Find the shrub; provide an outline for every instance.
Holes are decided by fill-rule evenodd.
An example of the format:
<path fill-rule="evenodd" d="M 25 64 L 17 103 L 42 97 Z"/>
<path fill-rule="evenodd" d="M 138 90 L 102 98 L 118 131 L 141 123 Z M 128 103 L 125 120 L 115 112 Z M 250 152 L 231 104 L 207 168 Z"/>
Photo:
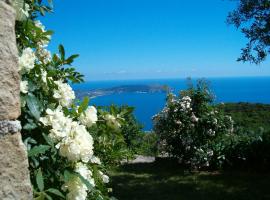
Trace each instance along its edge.
<path fill-rule="evenodd" d="M 97 125 L 93 133 L 95 142 L 94 146 L 97 154 L 101 159 L 105 165 L 110 166 L 118 165 L 123 159 L 132 158 L 132 151 L 130 151 L 129 146 L 126 140 L 125 136 L 125 127 L 132 126 L 132 124 L 126 120 L 127 115 L 131 114 L 133 110 L 128 107 L 118 107 L 113 105 L 106 107 L 99 107 L 98 112 L 99 120 L 97 121 Z"/>
<path fill-rule="evenodd" d="M 230 137 L 223 137 L 220 142 L 224 144 L 223 154 L 225 155 L 226 159 L 223 166 L 225 168 L 250 169 L 257 170 L 268 170 L 270 165 L 270 133 L 266 132 L 262 129 L 258 131 L 248 131 L 244 129 L 236 130 L 236 134 L 234 134 Z"/>
<path fill-rule="evenodd" d="M 140 155 L 151 156 L 157 156 L 158 154 L 158 149 L 157 147 L 158 139 L 156 134 L 152 132 L 145 132 L 141 133 L 137 140 L 139 141 L 139 145 L 140 144 L 136 153 Z"/>
<path fill-rule="evenodd" d="M 233 121 L 229 116 L 225 116 L 213 108 L 212 104 L 213 100 L 213 96 L 209 89 L 207 82 L 203 80 L 199 80 L 196 86 L 191 85 L 187 90 L 181 92 L 178 97 L 170 93 L 168 94 L 167 103 L 164 109 L 154 117 L 154 130 L 159 139 L 159 147 L 161 151 L 167 153 L 172 156 L 178 158 L 181 163 L 193 167 L 198 168 L 207 167 L 211 165 L 218 165 L 222 163 L 225 158 L 222 151 L 222 147 L 218 148 L 217 142 L 221 136 L 233 134 Z"/>
<path fill-rule="evenodd" d="M 94 138 L 95 142 L 94 146 L 96 151 L 97 156 L 100 157 L 104 164 L 110 166 L 114 166 L 119 164 L 125 159 L 132 159 L 137 152 L 139 151 L 141 144 L 142 126 L 138 122 L 133 114 L 134 108 L 127 106 L 120 106 L 113 105 L 105 107 L 99 107 L 98 112 L 99 119 L 93 133 Z"/>

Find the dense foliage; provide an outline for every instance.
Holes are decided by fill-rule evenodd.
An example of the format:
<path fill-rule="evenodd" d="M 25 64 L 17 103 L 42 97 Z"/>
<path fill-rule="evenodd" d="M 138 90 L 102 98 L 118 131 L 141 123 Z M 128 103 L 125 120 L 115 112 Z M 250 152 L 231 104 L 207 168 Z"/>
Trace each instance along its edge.
<path fill-rule="evenodd" d="M 257 64 L 265 60 L 267 56 L 270 52 L 270 0 L 239 0 L 238 7 L 233 11 L 229 13 L 228 19 L 228 23 L 233 25 L 241 29 L 241 31 L 249 41 L 246 46 L 246 47 L 242 49 L 242 53 L 238 61 L 249 61 L 253 63 Z"/>
<path fill-rule="evenodd" d="M 226 116 L 214 109 L 212 105 L 213 97 L 210 92 L 207 83 L 203 80 L 199 80 L 196 87 L 191 84 L 189 89 L 180 93 L 178 98 L 172 94 L 169 94 L 167 98 L 167 103 L 164 109 L 154 117 L 154 130 L 159 138 L 159 148 L 170 155 L 179 159 L 181 163 L 193 167 L 197 167 L 199 168 L 208 166 L 212 163 L 216 165 L 224 161 L 224 156 L 222 150 L 222 148 L 219 143 L 219 138 L 225 136 L 230 137 L 233 133 L 233 123 L 231 117 Z"/>
<path fill-rule="evenodd" d="M 105 175 L 106 169 L 100 160 L 97 156 L 99 149 L 94 149 L 99 145 L 94 144 L 100 139 L 96 137 L 96 133 L 110 134 L 112 130 L 119 128 L 124 122 L 120 115 L 115 116 L 105 112 L 98 110 L 93 106 L 88 106 L 89 103 L 87 97 L 81 102 L 75 99 L 75 93 L 68 83 L 78 83 L 83 81 L 83 76 L 79 73 L 71 66 L 73 61 L 78 55 L 67 56 L 63 46 L 59 44 L 59 53 L 51 55 L 47 47 L 53 32 L 47 30 L 37 18 L 51 11 L 51 1 L 45 2 L 41 0 L 31 0 L 21 1 L 19 0 L 14 2 L 14 7 L 17 13 L 16 30 L 16 35 L 19 54 L 19 71 L 21 75 L 21 115 L 20 119 L 23 127 L 22 131 L 23 139 L 28 151 L 31 181 L 33 185 L 34 195 L 35 199 L 68 199 L 72 200 L 99 199 L 110 199 L 105 184 L 109 182 L 109 177 Z"/>
<path fill-rule="evenodd" d="M 120 106 L 113 105 L 106 107 L 99 107 L 98 111 L 98 115 L 101 120 L 97 121 L 97 125 L 95 130 L 93 133 L 95 142 L 94 146 L 96 151 L 97 156 L 102 160 L 105 165 L 111 166 L 118 165 L 122 160 L 127 159 L 131 159 L 136 152 L 140 144 L 138 138 L 141 132 L 142 126 L 138 123 L 133 114 L 134 108 L 127 106 Z"/>
<path fill-rule="evenodd" d="M 266 104 L 260 104 L 256 103 L 256 104 L 240 102 L 241 103 L 231 103 L 219 104 L 218 103 L 217 108 L 226 114 L 232 116 L 233 120 L 234 120 L 235 126 L 244 128 L 244 129 L 252 131 L 258 131 L 262 128 L 266 131 L 270 131 L 270 105 Z"/>
<path fill-rule="evenodd" d="M 139 144 L 139 148 L 138 146 L 136 153 L 139 155 L 150 156 L 158 156 L 158 150 L 157 146 L 158 142 L 158 138 L 156 134 L 153 132 L 143 132 L 145 133 L 141 133 L 138 137 L 137 140 Z"/>

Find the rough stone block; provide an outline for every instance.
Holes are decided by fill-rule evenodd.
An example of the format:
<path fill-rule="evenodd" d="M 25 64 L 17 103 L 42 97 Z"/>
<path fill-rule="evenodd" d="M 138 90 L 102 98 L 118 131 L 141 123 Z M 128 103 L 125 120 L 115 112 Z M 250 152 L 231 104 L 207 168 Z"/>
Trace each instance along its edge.
<path fill-rule="evenodd" d="M 0 0 L 0 120 L 9 119 L 16 119 L 20 114 L 20 95 L 19 97 L 20 89 L 20 79 L 18 71 L 18 52 L 16 44 L 15 31 L 15 12 L 13 8 L 4 1 Z"/>
<path fill-rule="evenodd" d="M 22 142 L 20 133 L 16 133 L 14 134 L 10 134 L 4 135 L 0 137 L 0 200 L 28 200 L 32 199 L 32 192 L 28 168 L 28 163 L 25 146 Z"/>

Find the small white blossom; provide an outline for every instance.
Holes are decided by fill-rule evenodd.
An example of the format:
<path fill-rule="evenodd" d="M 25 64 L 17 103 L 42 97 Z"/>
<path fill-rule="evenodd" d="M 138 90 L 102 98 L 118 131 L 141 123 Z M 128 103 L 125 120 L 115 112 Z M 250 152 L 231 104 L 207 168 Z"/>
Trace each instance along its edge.
<path fill-rule="evenodd" d="M 23 50 L 22 54 L 19 58 L 18 65 L 19 65 L 19 69 L 21 72 L 22 73 L 26 73 L 30 71 L 30 70 L 34 68 L 35 64 L 36 57 L 35 54 L 31 48 L 27 48 Z"/>
<path fill-rule="evenodd" d="M 47 81 L 47 71 L 43 70 L 41 70 L 41 78 L 44 84 L 45 83 L 46 85 Z"/>
<path fill-rule="evenodd" d="M 100 170 L 99 173 L 101 177 L 103 182 L 105 183 L 109 183 L 109 177 L 102 172 Z"/>
<path fill-rule="evenodd" d="M 208 156 L 212 157 L 214 153 L 213 150 L 208 150 L 207 153 Z"/>
<path fill-rule="evenodd" d="M 92 156 L 92 158 L 90 160 L 91 163 L 94 163 L 100 165 L 101 163 L 100 159 L 98 157 L 94 156 Z"/>
<path fill-rule="evenodd" d="M 211 129 L 210 129 L 206 132 L 211 136 L 215 136 L 215 131 Z"/>
<path fill-rule="evenodd" d="M 28 93 L 28 82 L 26 81 L 21 81 L 20 84 L 20 91 L 25 94 Z"/>
<path fill-rule="evenodd" d="M 175 123 L 179 125 L 181 125 L 183 123 L 179 120 L 175 120 Z"/>
<path fill-rule="evenodd" d="M 194 113 L 193 112 L 191 118 L 192 122 L 198 122 L 199 118 L 196 117 Z"/>
<path fill-rule="evenodd" d="M 34 22 L 35 26 L 42 30 L 44 32 L 45 31 L 45 27 L 41 22 L 40 20 L 35 20 Z"/>

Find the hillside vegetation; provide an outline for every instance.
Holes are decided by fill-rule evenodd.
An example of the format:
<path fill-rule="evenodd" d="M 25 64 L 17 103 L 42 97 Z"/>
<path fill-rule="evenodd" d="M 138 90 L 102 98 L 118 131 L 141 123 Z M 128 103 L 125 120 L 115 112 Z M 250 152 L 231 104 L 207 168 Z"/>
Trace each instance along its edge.
<path fill-rule="evenodd" d="M 264 128 L 265 132 L 270 130 L 270 105 L 268 104 L 263 104 L 255 103 L 257 104 L 249 103 L 245 103 L 241 102 L 239 103 L 231 103 L 219 104 L 217 107 L 224 111 L 224 113 L 231 116 L 235 123 L 235 125 L 243 127 L 246 129 L 256 131 L 261 127 Z"/>

